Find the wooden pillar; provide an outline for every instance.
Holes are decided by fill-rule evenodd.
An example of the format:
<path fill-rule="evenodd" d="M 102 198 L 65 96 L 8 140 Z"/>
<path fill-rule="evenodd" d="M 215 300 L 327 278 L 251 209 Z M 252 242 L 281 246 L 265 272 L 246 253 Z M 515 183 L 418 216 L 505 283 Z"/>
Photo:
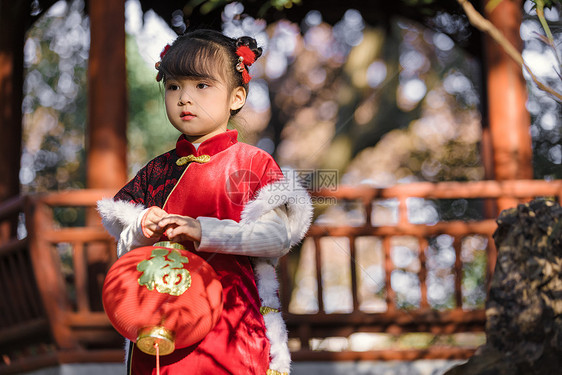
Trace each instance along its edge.
<path fill-rule="evenodd" d="M 106 189 L 117 189 L 127 182 L 127 163 L 126 159 L 127 147 L 127 89 L 126 80 L 124 0 L 98 0 L 89 2 L 90 30 L 91 37 L 88 70 L 88 106 L 87 159 L 87 188 Z M 111 260 L 106 243 L 87 243 L 88 278 L 89 294 L 91 298 L 90 304 L 92 309 L 102 311 L 101 293 L 104 277 Z M 93 210 L 88 213 L 87 221 L 89 225 L 102 225 L 98 213 Z"/>
<path fill-rule="evenodd" d="M 0 120 L 2 135 L 0 139 L 0 190 L 0 202 L 19 194 L 19 171 L 21 154 L 22 130 L 22 112 L 21 108 L 23 97 L 23 51 L 26 27 L 29 16 L 29 1 L 13 2 L 5 0 L 0 0 Z"/>
<path fill-rule="evenodd" d="M 22 147 L 22 116 L 23 84 L 24 80 L 23 71 L 23 52 L 26 28 L 29 23 L 30 13 L 30 1 L 16 1 L 0 0 L 0 128 L 1 132 L 0 141 L 0 203 L 20 194 L 19 172 Z M 0 244 L 16 234 L 17 220 L 5 222 L 0 225 Z"/>
<path fill-rule="evenodd" d="M 500 45 L 486 35 L 485 42 L 486 68 L 488 107 L 488 118 L 494 165 L 493 169 L 495 180 L 528 179 L 533 178 L 532 157 L 532 143 L 530 133 L 530 115 L 526 109 L 527 91 L 521 68 L 506 54 Z M 520 52 L 523 44 L 519 32 L 522 19 L 522 6 L 520 0 L 503 0 L 490 12 L 486 13 L 486 17 L 498 28 Z M 517 202 L 509 200 L 498 200 L 498 209 L 502 210 L 514 206 Z"/>
<path fill-rule="evenodd" d="M 126 131 L 127 115 L 127 96 L 125 56 L 124 0 L 97 0 L 89 2 L 89 7 L 91 40 L 88 70 L 88 98 L 89 110 L 88 114 L 87 165 L 87 184 L 89 188 L 117 188 L 125 184 L 127 179 L 127 163 L 126 159 L 127 145 Z"/>

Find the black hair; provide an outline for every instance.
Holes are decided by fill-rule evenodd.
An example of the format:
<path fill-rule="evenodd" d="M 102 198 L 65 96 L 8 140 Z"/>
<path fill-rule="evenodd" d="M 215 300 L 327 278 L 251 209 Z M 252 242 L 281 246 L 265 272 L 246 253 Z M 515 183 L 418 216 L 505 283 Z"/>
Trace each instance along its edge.
<path fill-rule="evenodd" d="M 262 55 L 262 49 L 258 47 L 254 38 L 246 36 L 235 39 L 226 36 L 218 31 L 202 29 L 187 33 L 180 36 L 174 41 L 163 57 L 157 69 L 164 82 L 168 79 L 175 77 L 194 77 L 217 80 L 217 74 L 228 83 L 230 89 L 241 86 L 248 92 L 248 84 L 243 81 L 242 74 L 235 68 L 239 61 L 236 50 L 241 45 L 247 46 L 254 52 L 256 59 Z M 232 111 L 233 116 L 240 110 Z"/>

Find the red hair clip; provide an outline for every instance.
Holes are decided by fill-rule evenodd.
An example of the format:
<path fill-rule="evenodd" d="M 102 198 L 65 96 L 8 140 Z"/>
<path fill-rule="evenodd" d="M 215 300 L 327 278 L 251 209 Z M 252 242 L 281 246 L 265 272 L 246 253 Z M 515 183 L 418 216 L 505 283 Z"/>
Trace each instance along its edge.
<path fill-rule="evenodd" d="M 160 69 L 161 61 L 159 61 L 155 63 L 155 69 L 158 70 L 157 76 L 156 77 L 156 81 L 159 82 L 162 80 L 163 76 L 163 75 L 160 71 Z M 172 46 L 169 44 L 167 44 L 164 48 L 160 54 L 160 59 L 162 59 L 166 54 L 170 48 Z"/>
<path fill-rule="evenodd" d="M 236 66 L 236 70 L 242 74 L 243 82 L 248 85 L 252 77 L 248 74 L 247 66 L 251 66 L 256 60 L 255 54 L 247 45 L 242 45 L 237 48 L 236 53 L 239 57 L 238 62 Z"/>
<path fill-rule="evenodd" d="M 170 49 L 171 45 L 169 44 L 167 44 L 164 48 L 160 54 L 160 59 L 162 59 L 168 51 Z"/>

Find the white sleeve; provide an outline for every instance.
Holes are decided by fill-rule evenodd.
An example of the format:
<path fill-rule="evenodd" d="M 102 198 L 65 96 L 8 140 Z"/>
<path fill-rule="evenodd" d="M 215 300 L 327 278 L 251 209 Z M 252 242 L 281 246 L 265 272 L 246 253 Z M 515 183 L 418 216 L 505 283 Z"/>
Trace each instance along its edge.
<path fill-rule="evenodd" d="M 145 237 L 142 231 L 142 219 L 149 209 L 139 204 L 135 204 L 106 198 L 97 202 L 98 211 L 102 219 L 102 222 L 107 231 L 117 240 L 117 255 L 120 257 L 132 249 L 143 246 L 153 245 L 157 239 L 152 239 Z"/>
<path fill-rule="evenodd" d="M 150 208 L 148 208 L 140 212 L 136 220 L 129 225 L 125 225 L 119 237 L 117 245 L 117 253 L 118 257 L 120 257 L 129 251 L 136 248 L 146 246 L 151 246 L 159 240 L 156 238 L 147 238 L 144 234 L 142 230 L 142 220 L 144 216 Z"/>
<path fill-rule="evenodd" d="M 201 242 L 195 245 L 197 251 L 237 255 L 245 255 L 255 257 L 271 257 L 275 258 L 283 256 L 290 250 L 290 233 L 288 217 L 284 206 L 280 206 L 263 214 L 258 220 L 247 222 L 237 222 L 233 220 L 222 220 L 210 217 L 201 217 L 197 218 L 201 225 Z"/>

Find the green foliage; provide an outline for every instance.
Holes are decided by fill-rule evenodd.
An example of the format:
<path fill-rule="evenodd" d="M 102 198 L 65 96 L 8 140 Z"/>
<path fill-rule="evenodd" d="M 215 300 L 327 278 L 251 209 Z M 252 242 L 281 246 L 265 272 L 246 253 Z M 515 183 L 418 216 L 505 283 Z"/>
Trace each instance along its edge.
<path fill-rule="evenodd" d="M 23 151 L 20 176 L 23 192 L 36 192 L 74 188 L 83 188 L 85 184 L 85 156 L 84 137 L 87 113 L 87 81 L 86 76 L 88 52 L 88 37 L 87 20 L 81 16 L 83 5 L 79 2 L 60 6 L 55 12 L 44 14 L 28 32 L 25 50 L 25 81 L 23 110 L 24 114 Z"/>
<path fill-rule="evenodd" d="M 193 9 L 200 6 L 199 12 L 204 15 L 210 13 L 214 10 L 231 2 L 231 0 L 189 0 L 186 6 L 190 9 Z"/>
<path fill-rule="evenodd" d="M 271 0 L 269 3 L 278 10 L 282 10 L 284 8 L 290 8 L 294 5 L 300 4 L 302 2 L 299 0 Z"/>
<path fill-rule="evenodd" d="M 547 8 L 549 9 L 558 5 L 562 4 L 561 0 L 530 0 L 533 4 L 533 5 L 532 9 L 541 8 Z M 486 6 L 486 8 L 490 11 L 492 11 L 496 6 L 500 4 L 502 0 L 490 0 Z"/>
<path fill-rule="evenodd" d="M 463 307 L 468 309 L 473 308 L 483 308 L 485 303 L 486 295 L 485 284 L 486 286 L 487 262 L 487 254 L 485 249 L 476 249 L 473 253 L 471 259 L 463 262 L 463 276 L 462 280 L 463 294 Z"/>
<path fill-rule="evenodd" d="M 28 32 L 26 48 L 26 72 L 24 108 L 24 136 L 21 174 L 22 192 L 36 192 L 83 188 L 86 184 L 86 161 L 85 140 L 88 102 L 87 98 L 88 28 L 88 21 L 84 14 L 83 3 L 76 1 L 45 13 Z M 164 108 L 162 93 L 155 79 L 155 70 L 150 68 L 140 55 L 134 37 L 127 36 L 127 66 L 129 97 L 129 124 L 128 128 L 129 150 L 129 162 L 132 174 L 153 157 L 166 151 L 174 146 L 178 133 L 168 122 Z M 61 223 L 73 224 L 79 216 L 65 209 L 58 214 Z"/>
<path fill-rule="evenodd" d="M 198 7 L 201 14 L 205 15 L 210 13 L 215 10 L 227 4 L 232 2 L 232 0 L 189 0 L 186 6 L 187 7 L 192 10 Z M 264 2 L 260 10 L 260 14 L 263 15 L 268 9 L 273 8 L 279 10 L 288 9 L 295 5 L 301 4 L 301 0 L 271 0 Z M 244 3 L 244 0 L 239 2 Z"/>
<path fill-rule="evenodd" d="M 534 5 L 533 4 L 533 9 L 539 7 L 545 8 L 549 9 L 558 5 L 562 4 L 562 1 L 560 0 L 531 0 L 531 1 Z"/>
<path fill-rule="evenodd" d="M 129 150 L 128 159 L 131 175 L 147 162 L 156 156 L 165 152 L 174 147 L 179 133 L 168 121 L 165 111 L 163 91 L 155 79 L 157 70 L 150 68 L 140 55 L 137 44 L 133 36 L 128 35 L 126 43 L 129 108 L 128 132 Z"/>

